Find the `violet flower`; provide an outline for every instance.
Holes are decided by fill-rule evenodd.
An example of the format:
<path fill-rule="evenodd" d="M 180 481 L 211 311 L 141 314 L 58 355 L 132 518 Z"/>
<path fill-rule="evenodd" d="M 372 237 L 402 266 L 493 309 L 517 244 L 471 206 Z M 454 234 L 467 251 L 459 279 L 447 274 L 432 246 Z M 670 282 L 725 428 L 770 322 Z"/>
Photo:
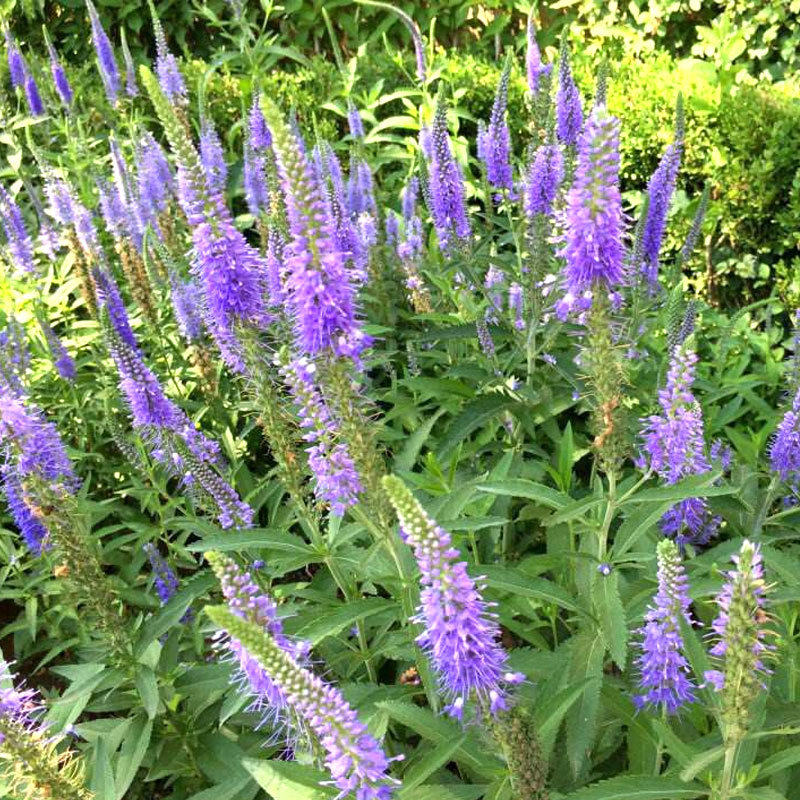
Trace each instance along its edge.
<path fill-rule="evenodd" d="M 99 70 L 108 100 L 112 105 L 116 104 L 120 89 L 120 77 L 112 45 L 102 25 L 92 0 L 86 0 L 91 26 L 93 44 L 96 52 Z"/>
<path fill-rule="evenodd" d="M 33 258 L 33 244 L 24 222 L 21 211 L 14 200 L 2 185 L 0 185 L 0 220 L 6 237 L 8 250 L 14 267 L 20 272 L 31 274 L 36 273 L 36 268 Z"/>
<path fill-rule="evenodd" d="M 599 107 L 594 110 L 581 134 L 575 179 L 567 195 L 565 245 L 559 254 L 566 259 L 565 278 L 567 292 L 558 316 L 565 316 L 563 309 L 577 302 L 585 292 L 612 292 L 623 280 L 624 246 L 623 242 L 624 222 L 619 185 L 619 162 L 618 121 Z"/>
<path fill-rule="evenodd" d="M 696 624 L 689 609 L 691 602 L 688 592 L 688 582 L 678 549 L 672 540 L 665 539 L 658 543 L 658 591 L 645 616 L 645 623 L 639 632 L 642 637 L 640 645 L 641 653 L 637 659 L 640 675 L 640 687 L 643 693 L 633 698 L 637 706 L 662 707 L 669 714 L 674 714 L 681 708 L 695 699 L 695 687 L 691 677 L 691 670 L 685 654 L 685 645 L 681 631 L 681 619 L 690 626 Z"/>
<path fill-rule="evenodd" d="M 437 103 L 433 125 L 430 132 L 429 185 L 431 205 L 430 211 L 439 240 L 440 249 L 446 254 L 458 243 L 465 243 L 470 239 L 471 233 L 466 204 L 462 174 L 460 168 L 453 155 L 447 127 L 447 106 L 441 95 Z"/>
<path fill-rule="evenodd" d="M 647 213 L 642 234 L 642 257 L 641 272 L 648 287 L 653 291 L 658 288 L 658 277 L 659 257 L 666 225 L 667 216 L 681 160 L 682 143 L 678 140 L 667 148 L 648 184 L 648 198 Z"/>
<path fill-rule="evenodd" d="M 552 70 L 552 64 L 542 64 L 541 55 L 539 47 L 536 38 L 536 29 L 531 15 L 528 16 L 526 32 L 527 36 L 526 65 L 527 81 L 529 90 L 532 96 L 537 95 L 539 91 L 541 78 L 549 74 Z"/>
<path fill-rule="evenodd" d="M 507 60 L 496 91 L 489 123 L 479 134 L 478 149 L 485 167 L 488 182 L 493 188 L 513 190 L 513 179 L 510 161 L 510 135 L 506 117 L 511 61 Z"/>
<path fill-rule="evenodd" d="M 76 367 L 74 361 L 67 351 L 64 345 L 48 322 L 44 319 L 40 318 L 39 323 L 46 340 L 50 353 L 57 371 L 62 378 L 70 382 L 74 381 L 76 374 Z"/>
<path fill-rule="evenodd" d="M 293 360 L 280 370 L 298 407 L 300 429 L 304 429 L 303 438 L 310 445 L 306 450 L 310 468 L 315 478 L 315 493 L 319 501 L 329 505 L 332 513 L 337 516 L 342 516 L 348 508 L 356 504 L 362 485 L 346 442 L 340 440 L 338 426 L 316 384 L 316 365 L 304 356 Z"/>
<path fill-rule="evenodd" d="M 580 93 L 573 77 L 569 61 L 569 53 L 566 43 L 566 37 L 563 38 L 559 63 L 559 84 L 556 96 L 556 131 L 559 139 L 563 144 L 573 147 L 578 145 L 583 122 L 583 113 Z"/>
<path fill-rule="evenodd" d="M 545 144 L 538 148 L 528 167 L 524 184 L 524 205 L 527 218 L 531 221 L 537 214 L 552 215 L 554 202 L 559 188 L 564 178 L 564 162 L 562 150 L 557 144 Z"/>
<path fill-rule="evenodd" d="M 34 117 L 40 117 L 46 115 L 46 110 L 33 75 L 29 70 L 25 78 L 24 87 L 27 103 L 30 113 Z"/>
<path fill-rule="evenodd" d="M 13 89 L 23 89 L 24 87 L 27 70 L 23 56 L 10 31 L 7 28 L 4 33 L 7 52 L 7 58 L 11 85 Z"/>
<path fill-rule="evenodd" d="M 68 108 L 72 106 L 74 95 L 65 71 L 52 44 L 48 41 L 47 45 L 49 53 L 51 74 L 56 91 L 64 106 Z"/>
<path fill-rule="evenodd" d="M 437 525 L 398 478 L 389 475 L 382 480 L 385 490 L 399 518 L 401 534 L 412 548 L 420 570 L 422 587 L 420 608 L 416 621 L 425 627 L 417 640 L 428 654 L 439 677 L 441 689 L 449 703 L 445 710 L 452 716 L 461 719 L 468 704 L 473 701 L 483 713 L 495 715 L 509 707 L 509 686 L 520 683 L 525 676 L 507 671 L 508 656 L 499 643 L 500 630 L 495 615 L 481 595 L 481 585 L 468 575 L 465 561 L 458 561 L 459 553 L 453 546 L 450 534 Z"/>
<path fill-rule="evenodd" d="M 703 474 L 711 469 L 705 453 L 704 428 L 701 410 L 692 392 L 697 356 L 684 342 L 675 352 L 668 372 L 666 386 L 659 391 L 660 414 L 652 415 L 646 419 L 643 435 L 646 462 L 669 486 L 688 476 Z M 712 515 L 704 498 L 689 498 L 679 502 L 663 516 L 661 524 L 664 534 L 674 538 L 681 547 L 687 543 L 699 546 L 707 544 L 716 533 L 721 519 Z"/>

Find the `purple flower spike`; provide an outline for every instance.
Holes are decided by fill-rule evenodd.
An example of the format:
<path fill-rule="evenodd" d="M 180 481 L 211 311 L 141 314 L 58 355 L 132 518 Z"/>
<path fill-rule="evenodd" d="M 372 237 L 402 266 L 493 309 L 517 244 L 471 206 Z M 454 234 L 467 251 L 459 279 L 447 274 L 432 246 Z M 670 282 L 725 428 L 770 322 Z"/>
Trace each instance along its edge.
<path fill-rule="evenodd" d="M 695 687 L 691 679 L 691 671 L 684 653 L 685 648 L 681 628 L 682 618 L 689 625 L 696 624 L 690 612 L 691 601 L 688 592 L 688 582 L 678 549 L 672 540 L 666 539 L 658 543 L 658 591 L 645 617 L 645 625 L 638 631 L 642 637 L 640 646 L 641 654 L 636 660 L 640 670 L 640 687 L 643 693 L 634 698 L 637 707 L 661 707 L 669 714 L 674 714 L 681 708 L 695 699 Z"/>
<path fill-rule="evenodd" d="M 14 266 L 19 272 L 31 274 L 37 272 L 33 258 L 33 243 L 27 230 L 19 207 L 2 185 L 0 185 L 0 220 L 6 237 L 8 250 Z"/>
<path fill-rule="evenodd" d="M 771 469 L 784 481 L 795 487 L 800 483 L 800 389 L 794 395 L 791 407 L 787 410 L 778 426 L 770 447 L 769 457 Z"/>
<path fill-rule="evenodd" d="M 165 605 L 177 592 L 179 585 L 177 577 L 172 569 L 161 555 L 155 545 L 150 543 L 143 545 L 143 549 L 148 558 L 153 572 L 156 591 L 162 604 Z"/>
<path fill-rule="evenodd" d="M 463 243 L 470 239 L 471 231 L 468 217 L 461 170 L 453 155 L 447 125 L 447 108 L 444 100 L 440 95 L 432 128 L 429 134 L 430 140 L 429 180 L 431 213 L 441 249 L 446 255 L 456 243 L 453 239 Z"/>
<path fill-rule="evenodd" d="M 266 151 L 270 149 L 272 145 L 272 137 L 260 107 L 260 95 L 257 93 L 254 95 L 248 118 L 249 126 L 248 132 L 250 145 L 254 151 L 259 152 Z"/>
<path fill-rule="evenodd" d="M 330 505 L 333 515 L 340 516 L 357 502 L 362 485 L 346 443 L 339 440 L 337 425 L 315 382 L 316 366 L 306 358 L 302 356 L 287 364 L 281 372 L 298 406 L 301 428 L 305 431 L 302 438 L 310 444 L 307 453 L 311 470 L 316 479 L 315 493 L 319 501 Z"/>
<path fill-rule="evenodd" d="M 465 562 L 458 561 L 459 553 L 452 545 L 451 535 L 437 525 L 398 478 L 389 475 L 382 480 L 385 490 L 399 518 L 402 535 L 412 548 L 420 570 L 422 586 L 420 610 L 416 621 L 423 625 L 425 630 L 417 639 L 429 655 L 439 676 L 441 688 L 448 702 L 446 710 L 451 716 L 462 719 L 469 702 L 474 701 L 482 713 L 494 715 L 509 707 L 509 686 L 525 680 L 522 674 L 507 672 L 507 655 L 499 643 L 500 632 L 496 617 L 480 593 L 481 586 L 468 575 Z"/>
<path fill-rule="evenodd" d="M 70 108 L 73 102 L 74 95 L 65 71 L 52 44 L 48 41 L 48 47 L 51 73 L 55 89 L 65 107 Z"/>
<path fill-rule="evenodd" d="M 513 180 L 510 159 L 510 136 L 506 118 L 506 113 L 508 98 L 508 87 L 511 62 L 507 61 L 496 92 L 489 124 L 479 134 L 478 149 L 485 166 L 487 179 L 492 187 L 513 190 Z"/>
<path fill-rule="evenodd" d="M 363 139 L 365 134 L 362 120 L 358 110 L 351 100 L 349 102 L 347 115 L 350 134 L 353 139 Z"/>
<path fill-rule="evenodd" d="M 167 199 L 174 189 L 175 179 L 171 168 L 163 150 L 150 132 L 146 132 L 142 138 L 136 153 L 137 177 L 137 188 L 140 207 L 144 219 L 150 222 L 154 222 L 158 216 L 167 209 Z"/>
<path fill-rule="evenodd" d="M 11 84 L 13 89 L 20 89 L 24 88 L 25 81 L 27 70 L 23 56 L 10 31 L 6 29 L 5 34 L 5 39 L 7 51 L 7 58 Z"/>
<path fill-rule="evenodd" d="M 549 74 L 552 70 L 552 64 L 542 64 L 540 50 L 536 38 L 536 29 L 531 15 L 527 22 L 527 40 L 526 63 L 527 80 L 530 93 L 534 96 L 538 94 L 542 77 Z"/>
<path fill-rule="evenodd" d="M 559 68 L 559 85 L 556 97 L 556 129 L 559 140 L 567 146 L 576 146 L 579 142 L 579 138 L 583 124 L 583 113 L 580 93 L 573 77 L 569 62 L 569 54 L 565 43 L 561 49 Z"/>
<path fill-rule="evenodd" d="M 28 72 L 26 76 L 24 86 L 26 98 L 30 114 L 34 117 L 40 117 L 45 115 L 46 111 L 39 90 L 32 73 Z"/>
<path fill-rule="evenodd" d="M 624 251 L 623 239 L 624 223 L 619 186 L 619 165 L 618 120 L 608 115 L 602 107 L 593 111 L 580 138 L 575 179 L 567 197 L 565 245 L 560 253 L 566 260 L 565 272 L 567 292 L 575 299 L 585 292 L 601 288 L 606 291 L 611 291 L 622 282 Z"/>
<path fill-rule="evenodd" d="M 766 625 L 768 618 L 765 609 L 767 592 L 760 546 L 744 539 L 738 554 L 731 556 L 735 568 L 725 573 L 726 581 L 716 600 L 719 611 L 711 626 L 716 640 L 709 652 L 717 668 L 705 672 L 704 678 L 718 691 L 725 738 L 741 738 L 747 731 L 751 704 L 764 688 L 762 677 L 768 670 L 763 662 L 774 648 L 764 642 L 768 634 Z"/>
<path fill-rule="evenodd" d="M 206 119 L 202 123 L 199 143 L 202 162 L 209 188 L 212 194 L 224 195 L 227 181 L 227 167 L 224 157 L 224 151 L 218 134 L 212 122 Z"/>
<path fill-rule="evenodd" d="M 348 278 L 345 257 L 339 246 L 334 223 L 303 146 L 295 131 L 285 123 L 277 109 L 271 108 L 267 118 L 273 137 L 273 147 L 285 194 L 291 239 L 286 250 L 285 261 L 287 276 L 285 287 L 295 329 L 297 347 L 303 354 L 314 355 L 326 352 L 357 360 L 369 343 L 369 339 L 363 332 L 356 316 L 354 290 Z"/>
<path fill-rule="evenodd" d="M 204 327 L 201 309 L 199 304 L 200 294 L 196 283 L 192 280 L 183 281 L 174 273 L 171 277 L 172 301 L 178 325 L 184 337 L 190 342 L 197 342 L 202 338 Z"/>
<path fill-rule="evenodd" d="M 643 435 L 646 464 L 668 484 L 674 484 L 686 476 L 702 474 L 709 471 L 710 465 L 705 453 L 704 428 L 701 410 L 692 392 L 697 355 L 684 343 L 675 353 L 668 373 L 666 386 L 659 393 L 660 414 L 647 417 Z M 704 498 L 689 498 L 676 504 L 662 519 L 662 529 L 665 535 L 674 537 L 680 546 L 690 543 L 696 546 L 705 545 L 715 536 L 721 520 L 712 515 Z"/>
<path fill-rule="evenodd" d="M 62 378 L 68 381 L 74 381 L 76 374 L 76 367 L 72 358 L 55 332 L 46 320 L 40 319 L 40 326 L 45 337 L 52 358 L 57 371 Z"/>
<path fill-rule="evenodd" d="M 244 153 L 244 167 L 243 181 L 248 209 L 254 217 L 258 217 L 261 213 L 269 211 L 269 192 L 266 177 L 266 167 L 264 155 L 256 153 L 250 144 L 246 142 Z"/>
<path fill-rule="evenodd" d="M 186 106 L 188 101 L 188 93 L 184 79 L 181 73 L 176 59 L 167 46 L 163 28 L 154 11 L 153 18 L 157 51 L 155 68 L 160 87 L 165 96 L 174 104 L 178 106 Z"/>
<path fill-rule="evenodd" d="M 111 324 L 117 336 L 133 350 L 138 352 L 138 345 L 130 325 L 130 321 L 116 282 L 111 274 L 105 270 L 95 269 L 93 275 L 95 283 L 98 303 L 99 307 L 106 310 Z"/>
<path fill-rule="evenodd" d="M 525 180 L 525 212 L 529 220 L 538 214 L 551 215 L 553 211 L 553 204 L 564 176 L 564 163 L 561 148 L 555 144 L 546 144 L 538 148 L 528 168 Z"/>
<path fill-rule="evenodd" d="M 658 289 L 658 279 L 659 257 L 666 225 L 667 215 L 674 190 L 681 159 L 682 148 L 679 141 L 668 146 L 648 185 L 648 199 L 647 213 L 642 235 L 642 253 L 643 259 L 641 267 L 642 274 L 651 291 Z"/>
<path fill-rule="evenodd" d="M 99 69 L 108 100 L 113 106 L 116 102 L 120 91 L 120 76 L 112 45 L 102 25 L 92 0 L 86 0 L 91 24 L 93 44 L 96 52 Z"/>

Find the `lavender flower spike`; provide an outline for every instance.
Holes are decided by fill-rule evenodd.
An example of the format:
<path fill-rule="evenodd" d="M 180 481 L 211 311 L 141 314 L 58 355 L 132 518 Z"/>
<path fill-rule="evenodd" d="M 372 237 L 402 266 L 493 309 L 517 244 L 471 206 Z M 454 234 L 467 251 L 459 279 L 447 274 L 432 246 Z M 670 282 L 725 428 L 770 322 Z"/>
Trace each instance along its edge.
<path fill-rule="evenodd" d="M 171 568 L 153 543 L 149 542 L 142 547 L 147 556 L 153 572 L 156 591 L 163 606 L 176 594 L 179 585 L 177 577 Z"/>
<path fill-rule="evenodd" d="M 791 407 L 787 410 L 779 424 L 771 444 L 769 453 L 770 467 L 779 476 L 782 481 L 787 482 L 796 488 L 800 480 L 800 389 L 798 389 L 793 398 Z"/>
<path fill-rule="evenodd" d="M 526 67 L 528 87 L 530 92 L 533 96 L 537 95 L 540 87 L 540 82 L 542 77 L 549 74 L 552 70 L 552 64 L 542 64 L 541 57 L 541 53 L 536 38 L 536 28 L 533 21 L 533 6 L 528 18 L 526 31 L 527 35 Z"/>
<path fill-rule="evenodd" d="M 36 267 L 33 258 L 33 244 L 24 222 L 21 211 L 14 200 L 2 185 L 0 185 L 0 222 L 6 235 L 7 245 L 13 264 L 19 272 L 32 274 L 36 272 Z"/>
<path fill-rule="evenodd" d="M 564 161 L 561 149 L 557 144 L 544 144 L 538 148 L 528 168 L 525 178 L 525 190 L 524 199 L 526 216 L 531 221 L 537 214 L 552 215 L 553 205 L 559 188 L 564 176 Z"/>
<path fill-rule="evenodd" d="M 218 579 L 229 610 L 238 617 L 259 626 L 266 633 L 272 636 L 277 644 L 296 662 L 305 666 L 311 647 L 307 642 L 290 640 L 284 633 L 277 606 L 273 599 L 258 586 L 250 573 L 242 569 L 231 558 L 215 552 L 207 552 L 205 557 L 212 567 Z M 228 649 L 239 667 L 240 679 L 254 699 L 249 709 L 261 715 L 260 727 L 268 723 L 276 727 L 288 727 L 290 736 L 297 739 L 303 735 L 302 720 L 296 716 L 285 694 L 256 659 L 234 638 L 223 640 L 222 646 Z"/>
<path fill-rule="evenodd" d="M 120 77 L 112 45 L 102 25 L 92 0 L 86 0 L 87 7 L 90 18 L 93 44 L 96 52 L 99 70 L 109 102 L 113 105 L 116 103 L 120 89 Z"/>
<path fill-rule="evenodd" d="M 577 146 L 583 123 L 583 113 L 580 93 L 573 77 L 569 62 L 569 52 L 566 42 L 566 35 L 564 35 L 560 52 L 559 69 L 559 84 L 556 96 L 556 129 L 559 140 L 567 146 Z"/>
<path fill-rule="evenodd" d="M 647 213 L 642 234 L 642 251 L 643 261 L 641 265 L 641 271 L 647 285 L 652 292 L 658 288 L 658 277 L 659 257 L 666 225 L 667 215 L 674 190 L 681 159 L 682 144 L 679 140 L 668 146 L 648 184 L 648 198 Z"/>
<path fill-rule="evenodd" d="M 683 343 L 674 354 L 672 363 L 668 372 L 666 385 L 659 393 L 660 414 L 648 416 L 643 433 L 645 461 L 668 484 L 674 484 L 686 476 L 702 474 L 709 471 L 710 465 L 705 453 L 704 430 L 702 412 L 692 392 L 697 356 L 687 344 Z M 716 533 L 721 519 L 712 515 L 704 498 L 689 498 L 678 503 L 663 516 L 661 525 L 664 534 L 675 538 L 680 547 L 689 542 L 696 546 L 705 545 Z"/>
<path fill-rule="evenodd" d="M 33 117 L 40 117 L 45 115 L 46 111 L 37 85 L 34 77 L 32 73 L 28 71 L 25 78 L 24 88 L 27 102 L 30 113 Z"/>
<path fill-rule="evenodd" d="M 152 17 L 156 42 L 156 61 L 155 68 L 160 87 L 165 96 L 173 103 L 178 106 L 186 106 L 188 99 L 188 93 L 185 82 L 179 68 L 176 58 L 170 51 L 167 45 L 164 31 L 155 9 L 152 0 L 149 4 Z"/>
<path fill-rule="evenodd" d="M 273 137 L 273 147 L 285 194 L 291 239 L 287 247 L 285 261 L 287 276 L 285 287 L 293 319 L 298 348 L 305 354 L 314 355 L 326 352 L 357 360 L 369 343 L 356 316 L 354 291 L 348 277 L 344 256 L 338 245 L 334 223 L 301 141 L 276 108 L 265 101 L 263 109 Z"/>
<path fill-rule="evenodd" d="M 49 53 L 51 74 L 56 91 L 64 106 L 68 108 L 73 104 L 74 95 L 65 71 L 51 42 L 48 40 L 47 44 Z"/>
<path fill-rule="evenodd" d="M 725 740 L 739 739 L 747 732 L 749 707 L 762 687 L 761 677 L 767 670 L 762 660 L 773 648 L 763 642 L 768 632 L 765 625 L 768 619 L 765 609 L 767 589 L 759 546 L 745 539 L 738 554 L 731 556 L 736 568 L 725 573 L 727 580 L 716 600 L 720 612 L 711 625 L 717 639 L 709 654 L 717 661 L 717 668 L 706 672 L 704 677 L 720 694 Z"/>
<path fill-rule="evenodd" d="M 471 233 L 467 212 L 463 181 L 460 168 L 453 155 L 447 127 L 447 109 L 444 97 L 440 94 L 431 131 L 426 133 L 430 138 L 431 146 L 429 168 L 430 210 L 439 240 L 439 246 L 446 254 L 454 244 L 453 238 L 461 242 L 469 240 Z M 420 134 L 422 140 L 423 135 L 422 130 Z"/>
<path fill-rule="evenodd" d="M 331 775 L 333 785 L 340 790 L 339 797 L 351 796 L 363 800 L 390 800 L 397 782 L 388 775 L 389 760 L 339 690 L 299 664 L 261 624 L 244 619 L 225 607 L 207 607 L 206 612 L 213 622 L 228 633 L 233 641 L 259 664 L 291 706 L 293 714 L 318 741 L 326 767 Z"/>
<path fill-rule="evenodd" d="M 624 250 L 623 240 L 624 222 L 619 185 L 619 167 L 618 120 L 608 115 L 602 107 L 593 111 L 580 138 L 575 179 L 567 197 L 565 245 L 560 253 L 566 260 L 565 273 L 567 292 L 575 299 L 585 292 L 597 290 L 611 291 L 622 281 Z"/>
<path fill-rule="evenodd" d="M 510 159 L 510 136 L 506 116 L 508 97 L 508 86 L 510 77 L 511 61 L 509 57 L 504 67 L 495 96 L 489 123 L 479 135 L 478 148 L 485 166 L 487 179 L 492 187 L 513 190 L 513 180 Z"/>
<path fill-rule="evenodd" d="M 127 95 L 132 98 L 138 96 L 139 91 L 136 79 L 136 70 L 130 50 L 128 46 L 124 27 L 120 28 L 121 45 L 125 67 L 125 90 Z"/>
<path fill-rule="evenodd" d="M 62 378 L 68 381 L 74 381 L 76 374 L 76 367 L 74 361 L 67 351 L 64 345 L 48 322 L 44 318 L 40 318 L 39 323 L 46 340 L 52 358 L 57 371 Z"/>
<path fill-rule="evenodd" d="M 8 666 L 0 660 L 0 753 L 2 757 L 2 775 L 5 787 L 10 796 L 22 798 L 56 798 L 60 800 L 89 800 L 93 796 L 85 788 L 81 762 L 73 759 L 70 751 L 62 748 L 63 736 L 54 734 L 48 727 L 44 719 L 44 709 L 35 691 L 18 688 Z"/>
<path fill-rule="evenodd" d="M 669 714 L 673 714 L 686 704 L 694 700 L 695 688 L 691 678 L 690 668 L 684 653 L 684 644 L 681 632 L 681 618 L 689 625 L 695 624 L 689 608 L 691 601 L 688 594 L 688 583 L 679 550 L 672 540 L 665 539 L 658 543 L 658 591 L 645 616 L 645 625 L 639 630 L 643 638 L 640 646 L 642 653 L 637 660 L 640 671 L 640 686 L 643 693 L 633 698 L 637 706 L 662 707 Z"/>
<path fill-rule="evenodd" d="M 421 574 L 422 586 L 421 605 L 417 619 L 426 629 L 417 639 L 429 655 L 440 680 L 440 686 L 448 702 L 447 713 L 461 720 L 468 702 L 474 701 L 482 713 L 495 714 L 507 708 L 509 703 L 509 686 L 525 680 L 523 674 L 507 672 L 507 655 L 499 643 L 499 626 L 489 604 L 481 597 L 480 586 L 467 574 L 465 562 L 456 560 L 460 553 L 453 547 L 450 535 L 436 524 L 416 500 L 402 481 L 393 475 L 383 478 L 384 488 L 399 518 L 402 535 L 413 549 Z"/>
<path fill-rule="evenodd" d="M 10 31 L 7 28 L 4 33 L 7 52 L 8 65 L 11 84 L 13 89 L 23 89 L 27 72 L 23 56 Z"/>

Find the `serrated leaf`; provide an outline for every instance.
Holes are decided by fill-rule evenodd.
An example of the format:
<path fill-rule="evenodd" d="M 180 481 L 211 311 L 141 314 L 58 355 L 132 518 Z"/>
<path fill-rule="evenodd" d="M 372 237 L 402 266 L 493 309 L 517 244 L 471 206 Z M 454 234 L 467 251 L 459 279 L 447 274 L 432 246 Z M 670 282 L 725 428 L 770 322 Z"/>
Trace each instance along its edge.
<path fill-rule="evenodd" d="M 545 698 L 536 705 L 534 713 L 534 719 L 544 762 L 548 761 L 562 721 L 568 711 L 584 690 L 586 682 L 575 685 L 571 685 L 558 692 L 553 696 Z"/>
<path fill-rule="evenodd" d="M 337 790 L 320 784 L 325 781 L 330 781 L 330 775 L 300 763 L 274 760 L 260 760 L 245 758 L 241 761 L 245 768 L 270 797 L 276 800 L 329 800 L 337 796 Z"/>
<path fill-rule="evenodd" d="M 90 788 L 96 800 L 116 800 L 116 794 L 114 777 L 111 765 L 110 754 L 103 738 L 97 740 L 94 750 L 92 778 Z"/>
<path fill-rule="evenodd" d="M 528 499 L 552 509 L 561 510 L 573 502 L 569 495 L 531 480 L 510 478 L 500 481 L 488 481 L 480 483 L 476 488 L 481 491 L 501 495 Z"/>
<path fill-rule="evenodd" d="M 404 797 L 413 789 L 420 785 L 435 772 L 449 763 L 458 749 L 466 742 L 466 736 L 461 736 L 450 741 L 441 743 L 425 754 L 421 760 L 411 766 L 403 773 L 402 790 L 399 796 Z M 413 800 L 410 796 L 407 800 Z"/>
<path fill-rule="evenodd" d="M 702 786 L 695 784 L 688 784 L 675 778 L 666 776 L 641 776 L 625 775 L 596 783 L 567 795 L 565 800 L 674 800 L 695 798 L 707 795 L 708 791 Z"/>
<path fill-rule="evenodd" d="M 158 686 L 155 674 L 150 667 L 139 665 L 136 671 L 134 678 L 135 685 L 149 719 L 153 719 L 156 714 L 158 706 L 159 698 Z"/>
<path fill-rule="evenodd" d="M 310 642 L 314 646 L 329 636 L 333 636 L 350 627 L 358 621 L 380 612 L 392 609 L 397 616 L 398 608 L 396 603 L 387 599 L 370 597 L 345 603 L 333 609 L 318 614 L 312 620 L 297 631 L 297 636 Z"/>
<path fill-rule="evenodd" d="M 584 683 L 582 692 L 567 713 L 567 741 L 568 757 L 574 774 L 578 775 L 587 759 L 596 734 L 598 708 L 603 675 L 603 659 L 605 648 L 603 637 L 600 631 L 586 629 L 577 634 L 572 644 L 570 663 L 570 683 Z"/>
<path fill-rule="evenodd" d="M 634 510 L 626 516 L 615 535 L 612 548 L 613 559 L 617 560 L 632 548 L 645 533 L 658 523 L 661 518 L 672 506 L 673 502 L 664 502 L 655 506 L 648 504 Z"/>
<path fill-rule="evenodd" d="M 718 470 L 716 471 L 688 477 L 673 485 L 654 487 L 633 494 L 619 506 L 621 507 L 630 504 L 660 502 L 670 501 L 674 503 L 688 498 L 722 496 L 736 493 L 739 489 L 730 485 L 714 485 L 720 480 L 721 474 Z"/>
<path fill-rule="evenodd" d="M 572 611 L 581 611 L 576 602 L 564 588 L 545 579 L 526 575 L 512 567 L 493 565 L 481 565 L 480 570 L 485 579 L 486 585 L 494 589 L 505 591 L 518 596 L 531 598 L 554 604 Z"/>
<path fill-rule="evenodd" d="M 152 720 L 145 720 L 140 714 L 126 733 L 117 763 L 115 786 L 117 800 L 122 800 L 136 775 L 149 746 L 153 725 Z"/>
<path fill-rule="evenodd" d="M 404 471 L 411 470 L 435 423 L 447 410 L 440 407 L 409 436 L 403 448 L 394 461 L 394 469 L 397 471 Z"/>
<path fill-rule="evenodd" d="M 627 654 L 628 630 L 624 608 L 619 594 L 618 575 L 617 571 L 612 571 L 609 575 L 605 576 L 597 572 L 593 572 L 593 588 L 592 597 L 597 617 L 599 621 L 605 644 L 612 658 L 621 670 L 625 669 Z"/>
<path fill-rule="evenodd" d="M 763 761 L 758 767 L 758 774 L 759 778 L 767 777 L 795 765 L 800 762 L 800 746 L 793 746 L 774 754 Z"/>
<path fill-rule="evenodd" d="M 688 764 L 681 770 L 680 775 L 681 780 L 686 781 L 691 781 L 705 769 L 721 759 L 725 753 L 725 747 L 722 745 L 703 751 L 690 760 Z"/>
<path fill-rule="evenodd" d="M 216 577 L 209 571 L 195 577 L 184 585 L 169 601 L 169 602 L 149 619 L 142 628 L 134 649 L 134 654 L 138 659 L 153 642 L 179 623 L 194 600 L 206 594 L 210 588 L 216 584 Z"/>
<path fill-rule="evenodd" d="M 315 551 L 300 538 L 284 531 L 271 529 L 251 529 L 247 530 L 234 531 L 209 536 L 200 541 L 192 542 L 187 545 L 188 551 L 199 552 L 212 550 L 222 552 L 239 552 L 251 549 L 270 549 L 295 555 L 307 555 L 312 558 L 316 555 Z"/>
<path fill-rule="evenodd" d="M 502 410 L 516 404 L 516 401 L 502 394 L 492 394 L 482 396 L 468 402 L 450 424 L 448 429 L 441 441 L 437 450 L 437 457 L 441 460 L 445 459 L 452 450 L 472 433 L 494 417 Z"/>
<path fill-rule="evenodd" d="M 402 792 L 397 796 L 402 800 L 476 800 L 484 796 L 487 787 L 480 785 L 469 785 L 441 784 L 439 785 L 423 785 L 415 788 L 413 795 Z"/>

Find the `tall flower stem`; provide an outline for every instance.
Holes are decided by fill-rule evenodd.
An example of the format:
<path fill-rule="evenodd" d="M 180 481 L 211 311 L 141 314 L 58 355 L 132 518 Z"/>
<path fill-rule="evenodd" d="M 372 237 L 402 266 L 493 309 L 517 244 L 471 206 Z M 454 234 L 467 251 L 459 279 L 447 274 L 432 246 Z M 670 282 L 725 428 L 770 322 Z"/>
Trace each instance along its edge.
<path fill-rule="evenodd" d="M 780 475 L 774 473 L 764 494 L 763 502 L 760 507 L 754 522 L 751 536 L 755 539 L 759 538 L 766 520 L 769 509 L 772 504 L 776 493 L 781 483 Z"/>

